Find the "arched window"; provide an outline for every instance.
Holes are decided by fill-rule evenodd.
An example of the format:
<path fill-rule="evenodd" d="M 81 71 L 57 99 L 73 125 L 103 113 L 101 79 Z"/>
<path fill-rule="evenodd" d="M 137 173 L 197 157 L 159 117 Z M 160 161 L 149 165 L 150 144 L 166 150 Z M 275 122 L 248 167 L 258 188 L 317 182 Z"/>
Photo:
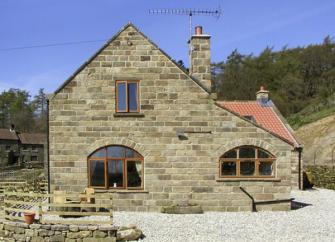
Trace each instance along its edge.
<path fill-rule="evenodd" d="M 139 153 L 132 149 L 124 146 L 112 145 L 110 146 L 104 147 L 97 150 L 92 154 L 88 158 L 88 164 L 89 186 L 99 188 L 128 189 L 143 189 L 143 157 Z"/>
<path fill-rule="evenodd" d="M 220 177 L 275 177 L 275 157 L 268 152 L 260 148 L 251 146 L 240 146 L 242 147 L 237 147 L 225 153 L 220 159 Z"/>

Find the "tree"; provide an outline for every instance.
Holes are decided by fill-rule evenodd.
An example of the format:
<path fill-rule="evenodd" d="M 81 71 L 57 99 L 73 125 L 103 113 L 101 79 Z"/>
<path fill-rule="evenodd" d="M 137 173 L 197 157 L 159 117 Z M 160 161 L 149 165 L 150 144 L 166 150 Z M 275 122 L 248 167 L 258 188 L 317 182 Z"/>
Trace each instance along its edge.
<path fill-rule="evenodd" d="M 35 117 L 35 123 L 34 130 L 38 132 L 44 132 L 46 131 L 47 113 L 47 98 L 45 92 L 44 94 L 44 89 L 39 89 L 39 90 L 38 94 L 34 96 L 34 99 L 31 104 L 33 108 Z"/>
<path fill-rule="evenodd" d="M 235 48 L 225 62 L 214 63 L 212 66 L 213 79 L 216 87 L 219 99 L 228 100 L 255 100 L 255 94 L 262 84 L 270 91 L 270 97 L 286 117 L 301 111 L 306 105 L 328 105 L 334 103 L 335 77 L 335 43 L 331 37 L 327 35 L 322 44 L 316 45 L 310 45 L 306 47 L 300 47 L 289 49 L 286 46 L 279 51 L 274 52 L 272 48 L 267 47 L 257 56 L 240 54 Z"/>
<path fill-rule="evenodd" d="M 22 90 L 16 89 L 10 89 L 7 91 L 3 91 L 0 95 L 0 105 L 1 109 L 0 122 L 2 128 L 7 128 L 14 124 L 17 129 L 23 132 L 26 132 L 32 129 L 32 125 L 34 123 L 33 116 L 33 109 L 30 104 L 29 99 L 30 96 L 28 92 Z"/>

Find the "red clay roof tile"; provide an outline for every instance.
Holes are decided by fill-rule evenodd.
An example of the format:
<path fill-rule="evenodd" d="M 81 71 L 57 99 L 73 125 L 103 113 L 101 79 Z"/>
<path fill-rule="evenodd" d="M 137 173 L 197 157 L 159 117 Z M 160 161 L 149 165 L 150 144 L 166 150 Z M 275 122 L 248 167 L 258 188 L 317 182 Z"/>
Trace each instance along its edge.
<path fill-rule="evenodd" d="M 269 105 L 262 105 L 257 101 L 220 101 L 216 102 L 219 106 L 231 111 L 243 117 L 250 119 L 250 117 L 245 116 L 252 116 L 255 121 L 258 125 L 282 138 L 290 142 L 293 146 L 298 146 L 299 144 L 276 112 L 272 103 L 270 101 Z"/>

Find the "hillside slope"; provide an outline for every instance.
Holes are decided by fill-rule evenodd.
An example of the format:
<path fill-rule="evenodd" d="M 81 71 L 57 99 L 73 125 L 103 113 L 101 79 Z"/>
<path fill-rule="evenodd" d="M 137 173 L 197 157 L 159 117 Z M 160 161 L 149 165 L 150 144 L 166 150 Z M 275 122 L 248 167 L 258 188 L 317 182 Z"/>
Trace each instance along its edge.
<path fill-rule="evenodd" d="M 332 115 L 324 118 L 309 124 L 303 126 L 296 130 L 295 134 L 298 140 L 303 144 L 304 148 L 303 155 L 304 165 L 309 164 L 314 164 L 314 159 L 316 164 L 321 165 L 332 165 L 332 152 L 333 154 L 333 161 L 335 164 L 335 114 Z"/>

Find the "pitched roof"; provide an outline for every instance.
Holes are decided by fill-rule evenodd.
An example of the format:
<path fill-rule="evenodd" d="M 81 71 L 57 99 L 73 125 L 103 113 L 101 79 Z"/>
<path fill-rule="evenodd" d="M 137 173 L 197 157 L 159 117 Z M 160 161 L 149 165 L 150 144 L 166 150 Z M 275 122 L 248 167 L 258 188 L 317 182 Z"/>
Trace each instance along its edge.
<path fill-rule="evenodd" d="M 18 136 L 17 136 L 16 132 L 13 131 L 12 133 L 9 129 L 0 129 L 0 139 L 9 140 L 18 140 Z"/>
<path fill-rule="evenodd" d="M 45 140 L 46 142 L 46 138 L 45 134 L 41 133 L 20 133 L 19 136 L 20 140 L 22 144 L 44 144 Z"/>
<path fill-rule="evenodd" d="M 77 74 L 81 71 L 91 62 L 107 47 L 124 31 L 128 28 L 131 27 L 133 28 L 140 34 L 151 44 L 161 51 L 163 55 L 164 55 L 178 68 L 191 79 L 196 83 L 205 91 L 208 93 L 212 92 L 203 84 L 203 83 L 188 73 L 185 68 L 183 68 L 173 59 L 165 52 L 160 48 L 142 32 L 135 26 L 132 23 L 128 23 L 118 32 L 110 39 L 96 52 L 84 63 L 66 80 L 65 79 L 64 83 L 53 93 L 56 94 L 62 90 Z"/>
<path fill-rule="evenodd" d="M 249 121 L 253 123 L 257 126 L 263 129 L 280 138 L 295 147 L 299 147 L 299 143 L 293 135 L 290 128 L 281 115 L 273 103 L 269 101 L 264 105 L 257 101 L 217 101 L 216 104 L 221 107 L 244 119 Z"/>

